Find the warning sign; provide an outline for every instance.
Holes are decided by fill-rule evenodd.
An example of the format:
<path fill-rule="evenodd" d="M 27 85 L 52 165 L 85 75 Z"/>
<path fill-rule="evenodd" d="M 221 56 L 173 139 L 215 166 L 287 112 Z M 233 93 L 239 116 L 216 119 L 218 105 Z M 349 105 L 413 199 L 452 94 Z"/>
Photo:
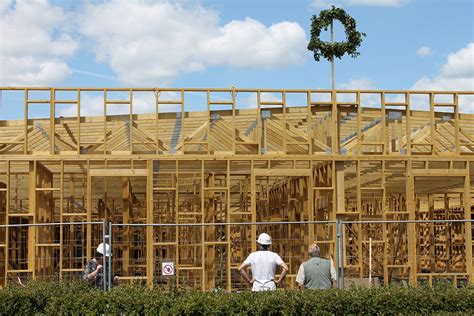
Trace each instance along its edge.
<path fill-rule="evenodd" d="M 162 262 L 162 275 L 165 276 L 170 276 L 174 275 L 174 263 L 172 262 Z"/>

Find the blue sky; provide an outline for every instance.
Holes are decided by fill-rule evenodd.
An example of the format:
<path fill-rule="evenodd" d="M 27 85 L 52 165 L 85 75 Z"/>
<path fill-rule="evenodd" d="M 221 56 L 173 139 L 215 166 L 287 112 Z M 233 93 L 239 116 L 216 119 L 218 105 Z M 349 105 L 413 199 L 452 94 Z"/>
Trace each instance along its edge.
<path fill-rule="evenodd" d="M 227 87 L 231 84 L 241 88 L 330 88 L 330 64 L 326 61 L 315 62 L 306 46 L 309 39 L 310 18 L 332 3 L 343 8 L 357 20 L 359 30 L 368 34 L 360 49 L 361 55 L 355 59 L 346 56 L 336 62 L 336 86 L 343 89 L 399 89 L 474 90 L 474 0 L 304 0 L 154 1 L 123 0 L 93 1 L 54 0 L 28 1 L 0 0 L 0 86 L 53 86 L 110 87 L 134 86 L 147 87 Z M 342 40 L 344 36 L 342 26 L 336 25 L 336 40 Z M 0 110 L 0 119 L 6 115 L 5 108 Z M 3 93 L 4 104 L 8 103 L 8 94 Z M 462 110 L 471 112 L 472 104 Z"/>

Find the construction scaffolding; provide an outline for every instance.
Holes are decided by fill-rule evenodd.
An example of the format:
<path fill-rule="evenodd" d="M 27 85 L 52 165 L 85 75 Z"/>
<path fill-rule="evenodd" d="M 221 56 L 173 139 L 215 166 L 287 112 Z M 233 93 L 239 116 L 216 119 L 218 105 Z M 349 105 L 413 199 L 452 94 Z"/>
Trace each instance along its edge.
<path fill-rule="evenodd" d="M 158 265 L 166 258 L 174 260 L 176 269 L 190 280 L 200 278 L 199 287 L 205 289 L 220 287 L 230 290 L 236 289 L 234 277 L 238 265 L 250 251 L 256 250 L 255 240 L 261 228 L 254 225 L 229 225 L 233 223 L 277 222 L 322 222 L 317 225 L 270 225 L 266 228 L 275 240 L 274 250 L 286 253 L 290 268 L 289 280 L 293 280 L 310 242 L 316 241 L 323 250 L 323 256 L 340 258 L 339 267 L 351 278 L 366 279 L 369 274 L 367 257 L 369 238 L 375 264 L 369 273 L 386 283 L 401 279 L 416 285 L 419 281 L 453 278 L 473 282 L 472 223 L 453 224 L 442 220 L 471 220 L 474 209 L 474 114 L 458 113 L 462 104 L 473 104 L 474 91 L 367 91 L 216 89 L 190 89 L 0 88 L 4 97 L 9 94 L 19 96 L 23 105 L 23 120 L 0 119 L 0 225 L 84 222 L 110 222 L 118 225 L 112 235 L 116 260 L 114 270 L 126 281 L 142 280 L 150 284 L 163 282 Z M 64 224 L 53 229 L 41 226 L 12 228 L 0 227 L 0 286 L 20 275 L 33 278 L 55 274 L 61 279 L 81 270 L 102 237 L 102 226 Z M 336 248 L 336 220 L 347 221 L 343 229 L 344 249 L 341 257 Z M 31 106 L 46 108 L 47 115 L 33 118 Z M 427 220 L 417 224 L 377 223 L 373 221 L 404 221 Z M 173 224 L 158 228 L 151 226 L 132 226 L 128 224 Z M 55 258 L 40 264 L 37 258 Z M 221 258 L 210 263 L 205 258 Z M 100 100 L 91 106 L 90 99 Z"/>

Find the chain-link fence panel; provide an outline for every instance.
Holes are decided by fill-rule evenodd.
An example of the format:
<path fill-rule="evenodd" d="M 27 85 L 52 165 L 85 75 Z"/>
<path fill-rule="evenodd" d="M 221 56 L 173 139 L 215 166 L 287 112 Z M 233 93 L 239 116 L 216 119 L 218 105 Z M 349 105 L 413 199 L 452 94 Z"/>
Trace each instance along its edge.
<path fill-rule="evenodd" d="M 353 221 L 342 221 L 342 236 L 343 246 L 342 267 L 344 284 L 374 285 L 398 283 L 417 285 L 432 285 L 441 282 L 447 282 L 457 286 L 462 286 L 468 284 L 472 272 L 472 220 L 417 220 L 413 221 L 373 221 L 369 222 Z"/>
<path fill-rule="evenodd" d="M 23 285 L 30 280 L 56 281 L 63 280 L 82 279 L 84 268 L 90 259 L 97 257 L 96 250 L 99 244 L 105 242 L 105 223 L 101 222 L 33 223 L 25 223 L 20 220 L 7 225 L 0 225 L 1 246 L 0 251 L 0 285 L 15 284 Z"/>
<path fill-rule="evenodd" d="M 337 222 L 261 222 L 255 223 L 161 224 L 111 224 L 111 236 L 114 255 L 110 263 L 110 277 L 118 276 L 122 283 L 141 283 L 170 289 L 176 287 L 191 289 L 237 291 L 250 289 L 239 273 L 238 268 L 251 252 L 258 250 L 256 240 L 259 234 L 264 232 L 272 236 L 272 244 L 270 250 L 277 253 L 289 267 L 289 272 L 285 280 L 280 286 L 286 288 L 297 288 L 296 277 L 300 264 L 309 258 L 307 251 L 310 244 L 316 243 L 321 248 L 321 256 L 330 259 L 337 258 L 336 234 Z M 277 269 L 277 274 L 282 271 Z"/>

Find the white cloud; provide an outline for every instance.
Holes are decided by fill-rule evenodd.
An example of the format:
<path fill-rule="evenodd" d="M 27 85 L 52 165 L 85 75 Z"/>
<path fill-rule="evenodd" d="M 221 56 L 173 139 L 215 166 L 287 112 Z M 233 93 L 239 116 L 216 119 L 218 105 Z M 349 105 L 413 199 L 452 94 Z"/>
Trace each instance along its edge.
<path fill-rule="evenodd" d="M 103 116 L 104 112 L 104 97 L 102 93 L 98 94 L 90 94 L 84 93 L 81 97 L 81 116 Z M 132 102 L 133 114 L 143 114 L 156 113 L 156 98 L 154 92 L 134 92 Z M 107 115 L 112 115 L 129 114 L 129 104 L 109 104 L 107 107 Z M 58 115 L 65 117 L 73 117 L 77 115 L 77 105 L 72 105 L 58 110 Z M 180 96 L 177 92 L 171 91 L 164 91 L 159 93 L 159 100 L 180 100 Z M 177 105 L 161 104 L 159 108 L 159 113 L 172 112 L 181 112 L 181 106 Z M 129 92 L 118 92 L 113 96 L 109 96 L 108 99 L 121 100 L 128 100 L 129 96 Z"/>
<path fill-rule="evenodd" d="M 375 89 L 375 85 L 371 80 L 364 78 L 352 78 L 352 79 L 345 83 L 337 83 L 336 86 L 337 89 L 350 90 L 370 90 Z"/>
<path fill-rule="evenodd" d="M 433 54 L 433 52 L 431 48 L 427 46 L 423 46 L 419 48 L 416 53 L 419 57 L 425 57 L 429 56 Z"/>
<path fill-rule="evenodd" d="M 59 82 L 71 73 L 66 60 L 76 52 L 78 44 L 63 28 L 68 20 L 68 15 L 62 8 L 51 5 L 46 1 L 19 1 L 4 1 L 0 6 L 0 85 L 42 86 L 55 84 Z"/>
<path fill-rule="evenodd" d="M 267 27 L 259 22 L 249 18 L 239 21 L 231 21 L 223 26 L 219 25 L 219 17 L 217 13 L 200 5 L 184 5 L 167 1 L 160 2 L 116 0 L 96 4 L 87 3 L 82 14 L 78 19 L 80 32 L 90 40 L 97 59 L 109 65 L 123 83 L 133 85 L 152 85 L 165 84 L 182 73 L 201 71 L 211 66 L 252 67 L 277 67 L 301 63 L 305 60 L 307 39 L 304 31 L 298 23 L 283 22 Z"/>
<path fill-rule="evenodd" d="M 412 90 L 464 91 L 474 91 L 474 42 L 473 42 L 456 52 L 449 55 L 446 63 L 442 66 L 440 71 L 435 76 L 431 77 L 425 76 L 421 78 L 412 86 Z M 459 112 L 474 113 L 474 98 L 461 96 L 459 99 Z"/>
<path fill-rule="evenodd" d="M 103 96 L 95 95 L 85 95 L 81 97 L 81 116 L 103 116 L 104 112 L 104 100 Z M 155 113 L 155 101 L 153 95 L 142 95 L 138 97 L 134 97 L 133 102 L 133 114 Z M 107 107 L 107 115 L 129 114 L 129 104 L 109 104 Z M 67 107 L 58 111 L 59 115 L 64 117 L 77 116 L 77 108 L 74 104 L 74 106 Z M 128 94 L 124 94 L 121 100 L 125 100 L 128 98 Z"/>
<path fill-rule="evenodd" d="M 409 2 L 411 0 L 335 0 L 331 1 L 327 0 L 313 0 L 310 6 L 317 8 L 327 8 L 332 5 L 341 6 L 368 6 L 389 7 L 398 7 L 403 5 Z"/>
<path fill-rule="evenodd" d="M 206 60 L 208 64 L 224 65 L 228 65 L 236 67 L 251 67 L 255 66 L 266 67 L 277 67 L 292 64 L 298 64 L 304 62 L 305 57 L 304 50 L 297 47 L 301 47 L 305 48 L 306 40 L 304 31 L 298 23 L 290 22 L 283 22 L 267 27 L 258 21 L 247 17 L 244 21 L 232 21 L 219 29 L 219 34 L 204 41 L 199 45 L 201 50 L 202 58 Z"/>
<path fill-rule="evenodd" d="M 256 92 L 254 93 L 248 93 L 243 96 L 237 94 L 236 100 L 236 104 L 237 108 L 244 109 L 257 109 L 258 105 L 257 94 Z M 260 92 L 260 99 L 261 103 L 270 102 L 282 102 L 282 98 L 281 93 Z M 276 107 L 275 105 L 269 105 L 261 104 L 261 109 Z"/>
<path fill-rule="evenodd" d="M 448 78 L 457 78 L 461 77 L 471 79 L 469 85 L 465 87 L 466 89 L 473 90 L 474 76 L 474 42 L 471 42 L 464 48 L 455 53 L 448 55 L 448 62 L 442 66 L 442 74 Z"/>
<path fill-rule="evenodd" d="M 432 77 L 425 76 L 419 79 L 412 87 L 413 90 L 436 90 L 461 91 L 465 90 L 472 91 L 474 90 L 474 41 L 465 47 L 456 52 L 449 55 L 445 64 L 441 68 L 438 74 Z M 460 111 L 474 113 L 474 100 L 472 100 L 460 103 Z"/>
<path fill-rule="evenodd" d="M 376 88 L 375 83 L 370 80 L 366 78 L 358 77 L 360 78 L 351 78 L 348 82 L 342 83 L 336 83 L 336 88 L 343 90 L 375 90 Z M 380 107 L 380 98 L 375 94 L 361 94 L 361 102 L 362 106 L 367 107 Z M 356 102 L 356 95 L 352 93 L 347 94 L 338 94 L 337 99 L 340 102 Z"/>
<path fill-rule="evenodd" d="M 3 14 L 11 5 L 13 1 L 14 0 L 2 0 L 4 1 L 0 1 L 0 14 Z"/>

